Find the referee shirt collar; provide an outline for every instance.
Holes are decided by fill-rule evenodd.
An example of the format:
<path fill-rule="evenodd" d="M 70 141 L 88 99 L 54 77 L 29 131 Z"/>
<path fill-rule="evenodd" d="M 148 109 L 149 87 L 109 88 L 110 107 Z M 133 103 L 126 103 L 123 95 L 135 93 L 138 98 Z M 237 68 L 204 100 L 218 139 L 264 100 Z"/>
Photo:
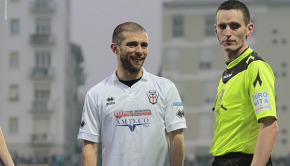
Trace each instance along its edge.
<path fill-rule="evenodd" d="M 228 70 L 229 69 L 230 69 L 236 65 L 251 53 L 254 51 L 249 47 L 240 55 L 240 56 L 229 63 L 227 63 L 225 64 Z"/>

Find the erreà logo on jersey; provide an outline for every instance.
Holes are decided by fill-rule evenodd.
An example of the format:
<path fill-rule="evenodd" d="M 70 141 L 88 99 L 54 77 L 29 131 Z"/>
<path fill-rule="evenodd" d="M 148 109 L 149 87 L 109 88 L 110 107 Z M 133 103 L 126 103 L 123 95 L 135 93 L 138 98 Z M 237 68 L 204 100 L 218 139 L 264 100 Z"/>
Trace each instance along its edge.
<path fill-rule="evenodd" d="M 113 97 L 109 97 L 108 96 L 106 105 L 109 106 L 107 105 L 111 105 L 115 104 L 114 99 Z"/>
<path fill-rule="evenodd" d="M 157 91 L 153 90 L 152 90 L 148 92 L 147 95 L 150 103 L 154 105 L 155 104 L 156 104 L 158 100 L 159 94 Z"/>

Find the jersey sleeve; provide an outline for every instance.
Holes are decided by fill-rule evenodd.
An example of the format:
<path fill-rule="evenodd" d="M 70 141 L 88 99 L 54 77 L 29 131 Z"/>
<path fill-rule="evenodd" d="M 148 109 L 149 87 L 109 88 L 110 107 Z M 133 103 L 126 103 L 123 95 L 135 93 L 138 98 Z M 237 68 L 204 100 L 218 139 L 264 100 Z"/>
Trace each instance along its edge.
<path fill-rule="evenodd" d="M 170 132 L 175 130 L 187 128 L 186 125 L 186 121 L 184 115 L 183 103 L 182 102 L 176 86 L 172 83 L 172 85 L 168 88 L 166 88 L 167 93 L 166 97 L 165 116 L 165 125 L 167 132 Z"/>
<path fill-rule="evenodd" d="M 258 120 L 264 117 L 268 117 L 271 116 L 277 118 L 276 113 L 275 94 L 274 90 L 275 78 L 273 73 L 269 65 L 262 61 L 258 60 L 251 63 L 248 70 L 249 72 L 248 79 L 249 77 L 248 84 L 250 88 L 249 89 L 249 93 L 251 98 L 251 102 L 255 111 L 256 116 L 257 120 Z"/>
<path fill-rule="evenodd" d="M 87 93 L 84 104 L 82 115 L 81 125 L 79 130 L 78 139 L 87 140 L 93 142 L 99 143 L 100 141 L 100 134 L 101 128 L 99 118 L 98 109 L 96 103 L 92 97 L 89 93 Z"/>

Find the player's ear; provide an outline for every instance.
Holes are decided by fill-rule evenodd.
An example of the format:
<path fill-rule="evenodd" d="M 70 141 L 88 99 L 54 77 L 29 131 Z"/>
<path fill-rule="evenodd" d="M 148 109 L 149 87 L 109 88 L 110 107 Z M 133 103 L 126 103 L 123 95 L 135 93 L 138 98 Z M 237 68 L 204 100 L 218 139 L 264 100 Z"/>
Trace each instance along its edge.
<path fill-rule="evenodd" d="M 112 52 L 116 54 L 117 56 L 118 52 L 118 48 L 116 44 L 114 42 L 113 44 L 112 42 L 111 47 Z"/>
<path fill-rule="evenodd" d="M 217 26 L 218 25 L 214 24 L 214 28 L 216 36 L 217 36 Z"/>
<path fill-rule="evenodd" d="M 253 23 L 249 23 L 247 26 L 247 36 L 250 36 L 253 32 L 254 27 Z"/>

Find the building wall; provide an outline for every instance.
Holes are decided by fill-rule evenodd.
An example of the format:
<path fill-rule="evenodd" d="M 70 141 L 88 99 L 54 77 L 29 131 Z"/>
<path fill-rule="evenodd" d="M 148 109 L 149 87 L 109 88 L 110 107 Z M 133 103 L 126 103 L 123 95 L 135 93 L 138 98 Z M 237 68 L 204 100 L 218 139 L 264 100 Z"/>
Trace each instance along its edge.
<path fill-rule="evenodd" d="M 290 36 L 288 28 L 286 28 L 290 26 L 290 19 L 281 19 L 282 17 L 290 15 L 290 4 L 272 4 L 266 7 L 266 12 L 255 15 L 256 21 L 255 32 L 257 41 L 255 47 L 257 51 L 271 67 L 274 73 L 275 73 L 276 81 L 275 87 L 277 112 L 279 128 L 280 130 L 277 139 L 274 151 L 273 150 L 274 155 L 278 155 L 287 156 L 290 152 L 290 140 L 288 118 L 286 118 L 290 116 L 290 106 L 289 102 L 290 94 L 290 89 L 286 87 L 290 86 L 289 67 L 290 61 L 289 56 Z"/>
<path fill-rule="evenodd" d="M 78 96 L 77 91 L 80 85 L 77 80 L 79 76 L 77 72 L 83 59 L 76 58 L 76 56 L 82 57 L 81 52 L 76 55 L 72 52 L 69 34 L 69 0 L 60 1 L 54 0 L 41 1 L 48 2 L 51 6 L 40 9 L 34 6 L 37 0 L 22 1 L 22 0 L 8 1 L 8 17 L 6 21 L 1 17 L 0 24 L 1 33 L 0 44 L 0 65 L 0 77 L 1 75 L 0 86 L 1 93 L 0 96 L 0 122 L 9 150 L 12 155 L 18 154 L 19 156 L 36 155 L 60 155 L 71 154 L 73 150 L 72 139 L 68 139 L 76 129 L 68 125 L 72 123 L 80 123 L 73 121 L 76 113 L 79 116 Z M 43 78 L 34 74 L 39 72 L 43 74 L 39 68 L 37 68 L 36 55 L 39 52 L 50 52 L 50 62 L 49 68 L 44 67 L 48 71 Z M 11 52 L 18 52 L 19 62 L 19 66 L 15 68 L 10 68 L 10 56 Z M 14 101 L 9 100 L 10 85 L 18 85 L 18 99 Z M 49 94 L 44 103 L 35 92 L 36 89 L 43 90 L 49 90 Z M 11 20 L 19 20 L 19 34 L 11 34 Z M 45 25 L 49 24 L 49 33 L 37 33 L 37 24 Z M 41 41 L 47 39 L 40 37 L 44 34 L 49 34 L 50 39 L 48 43 L 41 44 Z M 11 125 L 11 118 L 17 119 L 15 125 Z M 39 38 L 33 39 L 37 42 L 32 43 L 33 35 Z M 46 31 L 43 27 L 38 31 Z M 13 132 L 13 126 L 16 128 Z M 45 107 L 44 111 L 42 107 Z"/>

